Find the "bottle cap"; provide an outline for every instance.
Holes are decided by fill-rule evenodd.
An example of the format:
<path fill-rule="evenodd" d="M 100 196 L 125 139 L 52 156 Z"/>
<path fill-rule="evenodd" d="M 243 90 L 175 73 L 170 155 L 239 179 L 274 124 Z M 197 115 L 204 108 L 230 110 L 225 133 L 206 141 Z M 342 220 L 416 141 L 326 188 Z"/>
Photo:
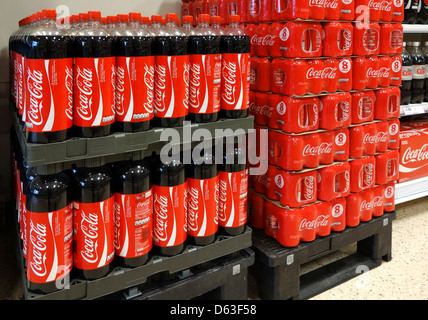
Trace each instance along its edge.
<path fill-rule="evenodd" d="M 79 19 L 81 22 L 84 21 L 88 21 L 89 17 L 90 16 L 86 13 L 80 13 L 79 15 Z"/>
<path fill-rule="evenodd" d="M 101 12 L 99 11 L 88 11 L 88 16 L 89 20 L 101 20 Z"/>
<path fill-rule="evenodd" d="M 221 24 L 222 20 L 223 19 L 219 16 L 212 16 L 211 19 L 211 23 L 214 24 Z"/>
<path fill-rule="evenodd" d="M 193 16 L 187 15 L 188 16 L 184 16 L 182 17 L 182 21 L 183 25 L 185 23 L 193 23 Z"/>
<path fill-rule="evenodd" d="M 201 14 L 198 16 L 199 22 L 209 22 L 210 20 L 210 15 L 208 14 Z"/>
<path fill-rule="evenodd" d="M 230 23 L 239 23 L 240 21 L 240 16 L 238 15 L 230 15 L 229 18 Z"/>
<path fill-rule="evenodd" d="M 145 24 L 149 24 L 150 25 L 151 23 L 150 18 L 146 16 L 142 16 L 144 17 L 141 17 L 141 23 Z"/>
<path fill-rule="evenodd" d="M 141 22 L 141 13 L 136 12 L 132 12 L 130 13 L 129 14 L 129 21 L 136 21 Z"/>
<path fill-rule="evenodd" d="M 117 23 L 117 16 L 107 16 L 107 23 Z"/>
<path fill-rule="evenodd" d="M 118 14 L 117 16 L 118 22 L 128 22 L 128 15 L 126 14 Z"/>
<path fill-rule="evenodd" d="M 172 22 L 170 21 L 176 22 L 178 19 L 178 17 L 176 13 L 167 13 L 165 16 L 165 18 L 167 22 Z"/>
<path fill-rule="evenodd" d="M 162 16 L 160 15 L 152 15 L 151 20 L 152 18 L 152 23 L 161 23 L 162 21 Z"/>
<path fill-rule="evenodd" d="M 45 19 L 56 19 L 56 10 L 47 9 L 43 9 L 45 10 L 42 10 L 42 18 Z"/>

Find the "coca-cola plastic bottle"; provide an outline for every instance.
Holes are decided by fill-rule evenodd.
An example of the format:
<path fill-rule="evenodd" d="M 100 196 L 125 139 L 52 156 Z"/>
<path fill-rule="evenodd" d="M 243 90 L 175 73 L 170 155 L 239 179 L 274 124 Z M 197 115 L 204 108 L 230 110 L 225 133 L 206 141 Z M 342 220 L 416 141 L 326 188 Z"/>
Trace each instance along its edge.
<path fill-rule="evenodd" d="M 413 24 L 417 23 L 418 19 L 419 7 L 419 2 L 422 0 L 404 0 L 404 19 L 403 23 L 412 24 Z"/>
<path fill-rule="evenodd" d="M 154 83 L 154 58 L 152 50 L 153 37 L 149 32 L 141 27 L 141 13 L 130 12 L 129 15 L 129 24 L 122 29 L 118 29 L 115 41 L 116 67 L 116 131 L 123 132 L 137 132 L 149 130 L 154 116 L 153 107 Z"/>
<path fill-rule="evenodd" d="M 410 54 L 407 52 L 406 47 L 407 46 L 406 42 L 403 43 L 402 64 L 402 74 L 401 97 L 401 105 L 406 105 L 410 104 L 411 99 L 412 95 L 412 81 L 413 75 L 412 60 Z"/>
<path fill-rule="evenodd" d="M 67 192 L 69 181 L 68 177 L 62 173 L 51 175 L 38 175 L 31 182 L 29 186 L 29 192 L 26 199 L 27 217 L 27 271 L 28 287 L 30 291 L 46 293 L 52 292 L 60 289 L 65 277 L 68 277 L 73 266 L 73 251 L 72 247 L 73 235 L 73 214 Z"/>
<path fill-rule="evenodd" d="M 153 171 L 154 178 L 153 183 L 153 243 L 158 249 L 161 255 L 172 256 L 181 253 L 184 247 L 184 243 L 187 237 L 187 184 L 185 172 L 185 166 L 180 160 L 175 159 L 167 163 L 162 163 L 159 157 L 154 157 L 151 162 L 155 164 Z"/>
<path fill-rule="evenodd" d="M 169 12 L 166 16 L 166 25 L 162 27 L 161 20 L 161 16 L 152 16 L 152 30 L 155 34 L 154 44 L 155 64 L 155 87 L 154 91 L 155 125 L 161 127 L 173 127 L 182 126 L 185 119 L 188 114 L 189 80 L 189 68 L 188 39 L 183 30 L 177 26 L 177 15 Z"/>
<path fill-rule="evenodd" d="M 112 133 L 112 126 L 115 120 L 115 72 L 116 60 L 113 51 L 114 40 L 107 31 L 101 24 L 101 13 L 98 11 L 90 11 L 88 14 L 89 21 L 87 26 L 80 29 L 74 40 L 74 55 L 75 59 L 74 72 L 75 83 L 74 84 L 74 123 L 77 136 L 88 138 L 105 136 Z"/>
<path fill-rule="evenodd" d="M 428 42 L 425 42 L 424 47 L 422 51 L 423 57 L 424 55 L 425 67 L 425 71 L 426 71 L 428 70 Z M 427 102 L 428 102 L 428 73 L 426 72 L 425 75 L 425 86 L 424 101 Z"/>
<path fill-rule="evenodd" d="M 421 103 L 424 101 L 425 79 L 425 74 L 426 72 L 425 67 L 425 63 L 424 58 L 420 49 L 420 42 L 413 42 L 410 52 L 409 52 L 412 59 L 412 96 L 411 103 Z"/>
<path fill-rule="evenodd" d="M 215 235 L 218 229 L 218 208 L 219 186 L 219 180 L 217 166 L 213 155 L 207 152 L 203 157 L 197 161 L 193 160 L 191 164 L 186 167 L 187 175 L 188 193 L 187 197 L 188 202 L 187 206 L 188 212 L 187 222 L 188 236 L 196 245 L 207 245 L 211 243 L 215 240 Z"/>
<path fill-rule="evenodd" d="M 110 270 L 110 265 L 114 257 L 114 194 L 112 184 L 112 174 L 111 170 L 108 166 L 104 165 L 104 161 L 95 159 L 88 159 L 85 166 L 76 170 L 75 177 L 78 187 L 74 204 L 74 264 L 76 269 L 84 279 L 92 280 L 105 276 Z"/>
<path fill-rule="evenodd" d="M 71 128 L 73 123 L 72 68 L 73 63 L 70 40 L 62 30 L 56 27 L 56 10 L 43 10 L 39 27 L 31 29 L 26 36 L 25 61 L 25 78 L 26 86 L 25 90 L 26 102 L 26 131 L 27 141 L 31 143 L 46 143 L 63 141 L 71 137 Z"/>
<path fill-rule="evenodd" d="M 152 183 L 150 165 L 148 161 L 140 160 L 138 161 L 131 161 L 117 164 L 114 168 L 115 200 L 115 247 L 116 259 L 123 265 L 129 267 L 135 267 L 143 265 L 147 261 L 149 252 L 152 247 L 152 222 L 153 208 Z"/>
<path fill-rule="evenodd" d="M 193 17 L 188 15 L 182 17 L 182 28 L 183 30 L 186 34 L 188 36 L 192 35 L 194 32 L 193 21 Z"/>
<path fill-rule="evenodd" d="M 207 13 L 199 15 L 199 25 L 189 37 L 190 74 L 189 87 L 189 117 L 191 121 L 196 123 L 211 122 L 217 121 L 220 108 L 221 73 L 222 59 L 220 52 L 220 38 L 209 25 L 210 17 Z"/>
<path fill-rule="evenodd" d="M 247 117 L 249 105 L 249 82 L 250 71 L 249 58 L 251 50 L 251 42 L 250 38 L 246 33 L 244 29 L 239 26 L 239 16 L 231 15 L 229 27 L 225 29 L 220 42 L 220 49 L 223 61 L 222 63 L 221 96 L 221 118 L 242 118 Z"/>
<path fill-rule="evenodd" d="M 247 219 L 247 202 L 248 180 L 248 172 L 245 153 L 239 147 L 235 146 L 234 148 L 230 148 L 226 147 L 226 151 L 223 159 L 223 163 L 219 166 L 219 214 L 218 221 L 222 231 L 223 232 L 229 235 L 237 235 L 243 233 L 245 228 L 245 224 Z"/>

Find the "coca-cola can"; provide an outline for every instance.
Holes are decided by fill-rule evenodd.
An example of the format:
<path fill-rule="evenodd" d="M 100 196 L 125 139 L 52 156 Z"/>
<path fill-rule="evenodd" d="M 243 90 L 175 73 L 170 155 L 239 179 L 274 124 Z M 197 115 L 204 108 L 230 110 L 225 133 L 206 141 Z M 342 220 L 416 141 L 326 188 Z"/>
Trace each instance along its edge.
<path fill-rule="evenodd" d="M 352 92 L 352 109 L 351 120 L 352 124 L 360 124 L 366 122 L 373 121 L 374 119 L 375 97 L 375 93 L 372 91 L 365 91 L 361 92 Z"/>
<path fill-rule="evenodd" d="M 367 83 L 367 89 L 376 89 L 379 85 L 379 78 L 380 62 L 379 57 L 375 56 L 372 56 L 367 59 L 368 68 L 367 71 L 366 76 L 368 80 Z"/>
<path fill-rule="evenodd" d="M 403 27 L 401 24 L 393 23 L 386 23 L 382 25 L 380 31 L 380 44 L 379 53 L 387 55 L 390 54 L 400 54 L 403 49 L 403 38 L 404 34 L 403 31 Z"/>
<path fill-rule="evenodd" d="M 333 130 L 339 128 L 349 127 L 351 124 L 352 97 L 350 93 L 342 93 L 338 94 L 328 95 L 320 97 L 320 128 L 327 130 Z"/>
<path fill-rule="evenodd" d="M 396 183 L 395 182 L 391 182 L 391 183 L 386 184 L 382 187 L 384 187 L 384 200 L 385 198 L 384 207 L 384 212 L 391 212 L 395 211 L 395 187 Z"/>
<path fill-rule="evenodd" d="M 279 21 L 294 20 L 299 19 L 306 20 L 310 18 L 311 12 L 309 6 L 309 0 L 288 0 L 290 1 L 284 0 L 272 0 L 272 21 Z"/>
<path fill-rule="evenodd" d="M 380 21 L 387 22 L 392 21 L 393 15 L 393 2 L 397 0 L 382 0 L 380 3 L 380 8 L 379 6 L 380 14 Z M 401 2 L 403 1 L 401 0 L 400 0 Z"/>
<path fill-rule="evenodd" d="M 377 90 L 375 94 L 376 96 L 375 111 L 374 118 L 377 120 L 384 120 L 394 118 L 398 118 L 400 115 L 401 91 L 399 87 L 388 88 Z"/>
<path fill-rule="evenodd" d="M 323 56 L 328 57 L 339 57 L 348 56 L 352 55 L 353 49 L 353 27 L 351 23 L 340 22 L 336 21 L 331 22 L 323 23 L 323 28 L 324 34 L 322 46 L 323 48 Z"/>
<path fill-rule="evenodd" d="M 341 16 L 341 10 L 342 0 L 327 0 L 324 2 L 325 14 L 324 19 L 327 20 L 340 20 Z"/>
<path fill-rule="evenodd" d="M 395 150 L 400 148 L 400 119 L 396 118 L 398 119 L 387 120 L 389 126 L 388 130 L 389 138 L 388 145 L 388 149 Z"/>
<path fill-rule="evenodd" d="M 355 90 L 363 90 L 367 88 L 368 78 L 367 79 L 368 62 L 366 58 L 364 57 L 354 57 L 352 63 L 353 63 L 352 68 L 353 68 L 352 79 L 353 79 L 352 84 L 352 88 Z"/>
<path fill-rule="evenodd" d="M 341 13 L 340 20 L 345 21 L 350 21 L 354 20 L 355 11 L 354 0 L 341 0 Z"/>
<path fill-rule="evenodd" d="M 250 89 L 255 91 L 266 92 L 271 91 L 271 80 L 269 76 L 270 74 L 271 62 L 268 58 L 264 58 L 250 57 Z"/>
<path fill-rule="evenodd" d="M 374 156 L 363 157 L 363 158 L 350 161 L 350 175 L 351 187 L 350 192 L 359 192 L 364 190 L 373 188 L 375 184 L 376 176 L 376 160 Z"/>
<path fill-rule="evenodd" d="M 369 124 L 356 126 L 349 128 L 350 140 L 350 158 L 360 158 L 364 156 L 368 156 L 375 155 L 377 150 L 377 145 L 378 129 L 376 123 L 371 123 Z"/>
<path fill-rule="evenodd" d="M 352 59 L 348 57 L 349 58 L 338 58 L 339 64 L 338 76 L 339 78 L 338 90 L 342 91 L 347 92 L 352 90 L 353 82 L 353 63 Z"/>
<path fill-rule="evenodd" d="M 376 184 L 381 185 L 398 180 L 399 172 L 399 150 L 391 150 L 384 153 L 376 154 Z"/>
<path fill-rule="evenodd" d="M 269 120 L 272 116 L 272 110 L 270 106 L 270 102 L 269 100 L 270 94 L 259 92 L 255 94 L 255 106 L 256 104 L 255 111 L 256 109 L 255 116 L 255 123 L 261 126 L 267 126 Z"/>
<path fill-rule="evenodd" d="M 251 55 L 252 57 L 257 55 L 256 50 L 256 43 L 258 38 L 257 33 L 258 25 L 254 24 L 251 23 L 246 26 L 246 31 L 251 41 Z"/>
<path fill-rule="evenodd" d="M 257 36 L 256 41 L 256 55 L 260 57 L 266 57 L 270 55 L 269 45 L 271 37 L 271 27 L 270 25 L 265 23 L 261 23 L 260 25 L 259 23 L 256 33 Z"/>
<path fill-rule="evenodd" d="M 347 204 L 346 225 L 349 227 L 354 227 L 358 226 L 362 222 L 366 222 L 372 220 L 373 216 L 379 216 L 383 215 L 385 198 L 384 195 L 384 186 L 378 186 L 378 187 L 369 189 L 356 193 L 350 194 L 346 199 Z"/>
<path fill-rule="evenodd" d="M 307 94 L 308 88 L 307 83 L 308 81 L 306 76 L 308 72 L 308 61 L 301 59 L 273 59 L 271 66 L 271 89 L 272 93 L 281 94 L 291 96 L 298 95 L 298 96 Z"/>
<path fill-rule="evenodd" d="M 392 17 L 391 21 L 396 22 L 402 22 L 404 19 L 404 9 L 403 0 L 392 0 Z"/>
<path fill-rule="evenodd" d="M 392 86 L 400 86 L 402 82 L 402 59 L 401 55 L 391 56 L 391 68 L 390 66 L 391 71 L 390 84 Z"/>
<path fill-rule="evenodd" d="M 250 189 L 249 188 L 248 195 L 248 222 L 253 228 L 258 229 L 263 229 L 264 219 L 264 203 L 265 201 L 263 197 L 259 194 Z"/>
<path fill-rule="evenodd" d="M 391 57 L 387 56 L 383 56 L 379 57 L 379 61 L 378 82 L 378 86 L 381 87 L 389 87 L 391 82 Z"/>
<path fill-rule="evenodd" d="M 370 22 L 367 28 L 362 27 L 360 23 L 354 23 L 354 41 L 353 43 L 354 47 L 354 55 L 359 56 L 363 56 L 378 55 L 380 48 L 380 25 L 376 22 Z"/>
<path fill-rule="evenodd" d="M 309 0 L 310 19 L 315 20 L 324 20 L 326 15 L 326 9 L 325 0 Z M 307 0 L 304 0 L 300 2 L 304 2 Z"/>
<path fill-rule="evenodd" d="M 330 201 L 334 199 L 342 197 L 346 197 L 350 192 L 350 167 L 349 162 L 343 162 L 326 167 L 318 170 L 318 199 L 324 201 Z"/>

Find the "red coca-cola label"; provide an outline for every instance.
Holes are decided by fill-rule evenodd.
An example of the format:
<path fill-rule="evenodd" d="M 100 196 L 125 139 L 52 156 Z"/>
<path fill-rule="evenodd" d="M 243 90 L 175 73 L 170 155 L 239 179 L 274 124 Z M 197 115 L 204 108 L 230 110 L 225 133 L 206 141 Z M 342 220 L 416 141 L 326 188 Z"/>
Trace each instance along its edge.
<path fill-rule="evenodd" d="M 77 268 L 84 270 L 91 270 L 103 267 L 111 262 L 114 257 L 114 195 L 109 199 L 101 202 L 93 203 L 74 203 L 74 263 Z"/>
<path fill-rule="evenodd" d="M 188 210 L 187 221 L 188 235 L 195 237 L 204 237 L 209 236 L 217 232 L 218 226 L 218 209 L 219 187 L 219 177 L 215 177 L 210 179 L 195 179 L 189 178 L 187 179 L 188 187 L 188 202 L 187 208 Z"/>
<path fill-rule="evenodd" d="M 153 204 L 152 189 L 144 193 L 132 195 L 128 195 L 117 193 L 115 195 L 115 239 L 114 243 L 116 255 L 125 258 L 133 258 L 141 256 L 149 252 L 152 247 L 152 222 Z"/>
<path fill-rule="evenodd" d="M 244 225 L 247 220 L 247 202 L 248 180 L 248 170 L 240 172 L 219 172 L 219 225 L 223 227 L 238 227 Z"/>
<path fill-rule="evenodd" d="M 189 87 L 189 55 L 183 55 L 181 56 L 155 56 L 155 77 L 154 104 L 156 117 L 161 118 L 177 118 L 186 116 L 188 113 Z"/>
<path fill-rule="evenodd" d="M 153 243 L 160 247 L 173 247 L 181 244 L 186 240 L 187 232 L 187 182 L 177 186 L 169 187 L 153 186 Z"/>
<path fill-rule="evenodd" d="M 46 283 L 55 281 L 64 277 L 70 272 L 73 266 L 73 251 L 72 247 L 73 237 L 73 216 L 71 207 L 67 207 L 57 211 L 46 213 L 36 213 L 27 211 L 28 224 L 27 245 L 27 277 L 29 281 L 36 283 Z"/>
<path fill-rule="evenodd" d="M 246 54 L 223 54 L 222 76 L 221 105 L 221 109 L 226 110 L 244 110 L 249 108 L 248 94 L 249 90 L 249 77 L 250 73 L 249 58 L 249 54 L 245 53 Z"/>
<path fill-rule="evenodd" d="M 28 131 L 33 132 L 51 132 L 65 130 L 71 127 L 73 123 L 73 98 L 72 81 L 73 77 L 72 60 L 71 58 L 64 59 L 54 59 L 50 60 L 38 59 L 25 59 L 25 78 L 26 88 L 25 92 L 26 100 L 26 126 Z M 19 86 L 23 85 L 21 80 Z"/>
<path fill-rule="evenodd" d="M 208 114 L 220 112 L 221 70 L 221 55 L 190 55 L 190 69 L 189 92 L 189 112 L 196 114 Z"/>
<path fill-rule="evenodd" d="M 115 76 L 115 57 L 110 57 L 106 58 L 75 58 L 74 75 L 75 79 L 74 88 L 74 124 L 79 127 L 97 127 L 112 124 L 115 120 L 115 87 L 116 83 Z"/>
<path fill-rule="evenodd" d="M 116 62 L 116 120 L 122 122 L 141 122 L 151 120 L 154 116 L 153 108 L 154 88 L 154 56 L 145 56 L 143 57 L 117 57 Z"/>

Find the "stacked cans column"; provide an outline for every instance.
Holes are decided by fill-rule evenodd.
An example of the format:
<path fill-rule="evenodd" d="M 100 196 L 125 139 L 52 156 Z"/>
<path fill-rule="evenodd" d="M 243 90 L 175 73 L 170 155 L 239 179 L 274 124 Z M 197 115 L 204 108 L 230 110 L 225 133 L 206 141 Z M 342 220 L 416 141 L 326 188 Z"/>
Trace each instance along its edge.
<path fill-rule="evenodd" d="M 295 246 L 301 241 L 306 241 L 354 226 L 394 209 L 394 188 L 398 175 L 398 163 L 401 68 L 403 6 L 392 1 L 384 6 L 374 1 L 334 1 L 330 2 L 296 1 L 284 9 L 274 0 L 270 19 L 262 18 L 246 26 L 252 40 L 250 113 L 255 116 L 256 129 L 269 129 L 269 167 L 266 175 L 251 177 L 250 216 L 253 227 L 260 228 L 286 246 Z"/>

